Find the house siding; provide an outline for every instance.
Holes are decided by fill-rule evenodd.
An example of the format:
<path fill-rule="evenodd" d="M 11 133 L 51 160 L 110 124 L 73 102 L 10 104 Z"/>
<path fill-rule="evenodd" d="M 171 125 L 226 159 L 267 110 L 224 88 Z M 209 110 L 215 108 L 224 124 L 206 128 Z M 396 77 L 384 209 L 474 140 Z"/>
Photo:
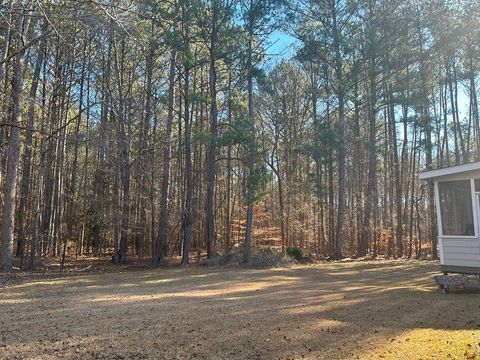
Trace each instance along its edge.
<path fill-rule="evenodd" d="M 480 244 L 479 239 L 475 238 L 468 239 L 448 238 L 442 238 L 442 244 L 443 260 L 442 265 L 461 266 L 476 267 L 480 267 Z"/>

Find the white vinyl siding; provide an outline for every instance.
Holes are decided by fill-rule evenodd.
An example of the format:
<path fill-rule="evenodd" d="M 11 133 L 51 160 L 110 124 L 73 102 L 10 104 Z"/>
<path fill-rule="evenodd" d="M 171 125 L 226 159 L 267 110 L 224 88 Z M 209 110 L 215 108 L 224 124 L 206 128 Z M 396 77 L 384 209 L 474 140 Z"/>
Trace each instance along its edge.
<path fill-rule="evenodd" d="M 459 266 L 476 267 L 480 267 L 480 247 L 478 239 L 463 239 L 443 237 L 442 239 L 443 253 L 443 261 L 442 265 Z"/>

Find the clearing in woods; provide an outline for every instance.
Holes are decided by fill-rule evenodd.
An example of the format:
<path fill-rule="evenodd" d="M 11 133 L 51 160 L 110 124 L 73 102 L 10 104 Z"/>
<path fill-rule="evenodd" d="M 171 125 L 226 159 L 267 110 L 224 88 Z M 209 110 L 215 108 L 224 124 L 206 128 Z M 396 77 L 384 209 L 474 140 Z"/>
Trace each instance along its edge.
<path fill-rule="evenodd" d="M 434 263 L 402 262 L 353 262 L 303 266 L 276 269 L 210 268 L 197 268 L 185 270 L 155 270 L 45 278 L 7 285 L 0 289 L 0 358 L 23 358 L 46 359 L 54 358 L 179 359 L 292 359 L 380 358 L 405 359 L 480 358 L 480 298 L 474 294 L 444 294 L 436 287 L 432 277 L 438 268 Z"/>

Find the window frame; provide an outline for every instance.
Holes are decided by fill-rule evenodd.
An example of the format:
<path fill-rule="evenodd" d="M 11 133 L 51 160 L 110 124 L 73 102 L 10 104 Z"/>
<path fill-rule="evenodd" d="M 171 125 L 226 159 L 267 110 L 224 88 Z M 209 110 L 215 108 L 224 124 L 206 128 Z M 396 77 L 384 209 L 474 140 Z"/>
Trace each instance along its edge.
<path fill-rule="evenodd" d="M 434 181 L 435 203 L 436 201 L 437 228 L 438 236 L 439 238 L 454 239 L 478 239 L 479 237 L 478 222 L 479 204 L 477 204 L 477 194 L 480 194 L 480 192 L 475 192 L 475 179 L 471 177 L 467 178 L 461 178 L 438 180 Z M 470 187 L 472 212 L 474 229 L 474 235 L 447 235 L 443 234 L 443 225 L 441 212 L 441 208 L 439 187 L 439 183 L 447 182 L 451 182 L 454 181 L 470 181 Z"/>
<path fill-rule="evenodd" d="M 474 178 L 473 177 L 474 187 L 474 192 L 478 194 L 480 194 L 480 187 L 478 191 L 477 189 L 476 183 L 478 180 L 480 186 L 480 178 L 478 177 Z"/>

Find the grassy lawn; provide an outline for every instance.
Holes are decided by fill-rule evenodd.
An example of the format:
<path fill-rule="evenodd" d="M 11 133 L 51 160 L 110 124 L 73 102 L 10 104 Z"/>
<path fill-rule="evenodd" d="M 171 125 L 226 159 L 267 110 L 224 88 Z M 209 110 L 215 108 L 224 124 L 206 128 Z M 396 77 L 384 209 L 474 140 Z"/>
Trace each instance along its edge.
<path fill-rule="evenodd" d="M 378 358 L 399 359 L 480 359 L 480 294 L 445 294 L 435 286 L 432 275 L 438 272 L 437 266 L 431 263 L 369 262 L 327 264 L 275 269 L 220 269 L 154 270 L 48 278 L 30 280 L 0 288 L 0 358 L 52 359 L 56 358 L 101 359 L 296 359 Z"/>

